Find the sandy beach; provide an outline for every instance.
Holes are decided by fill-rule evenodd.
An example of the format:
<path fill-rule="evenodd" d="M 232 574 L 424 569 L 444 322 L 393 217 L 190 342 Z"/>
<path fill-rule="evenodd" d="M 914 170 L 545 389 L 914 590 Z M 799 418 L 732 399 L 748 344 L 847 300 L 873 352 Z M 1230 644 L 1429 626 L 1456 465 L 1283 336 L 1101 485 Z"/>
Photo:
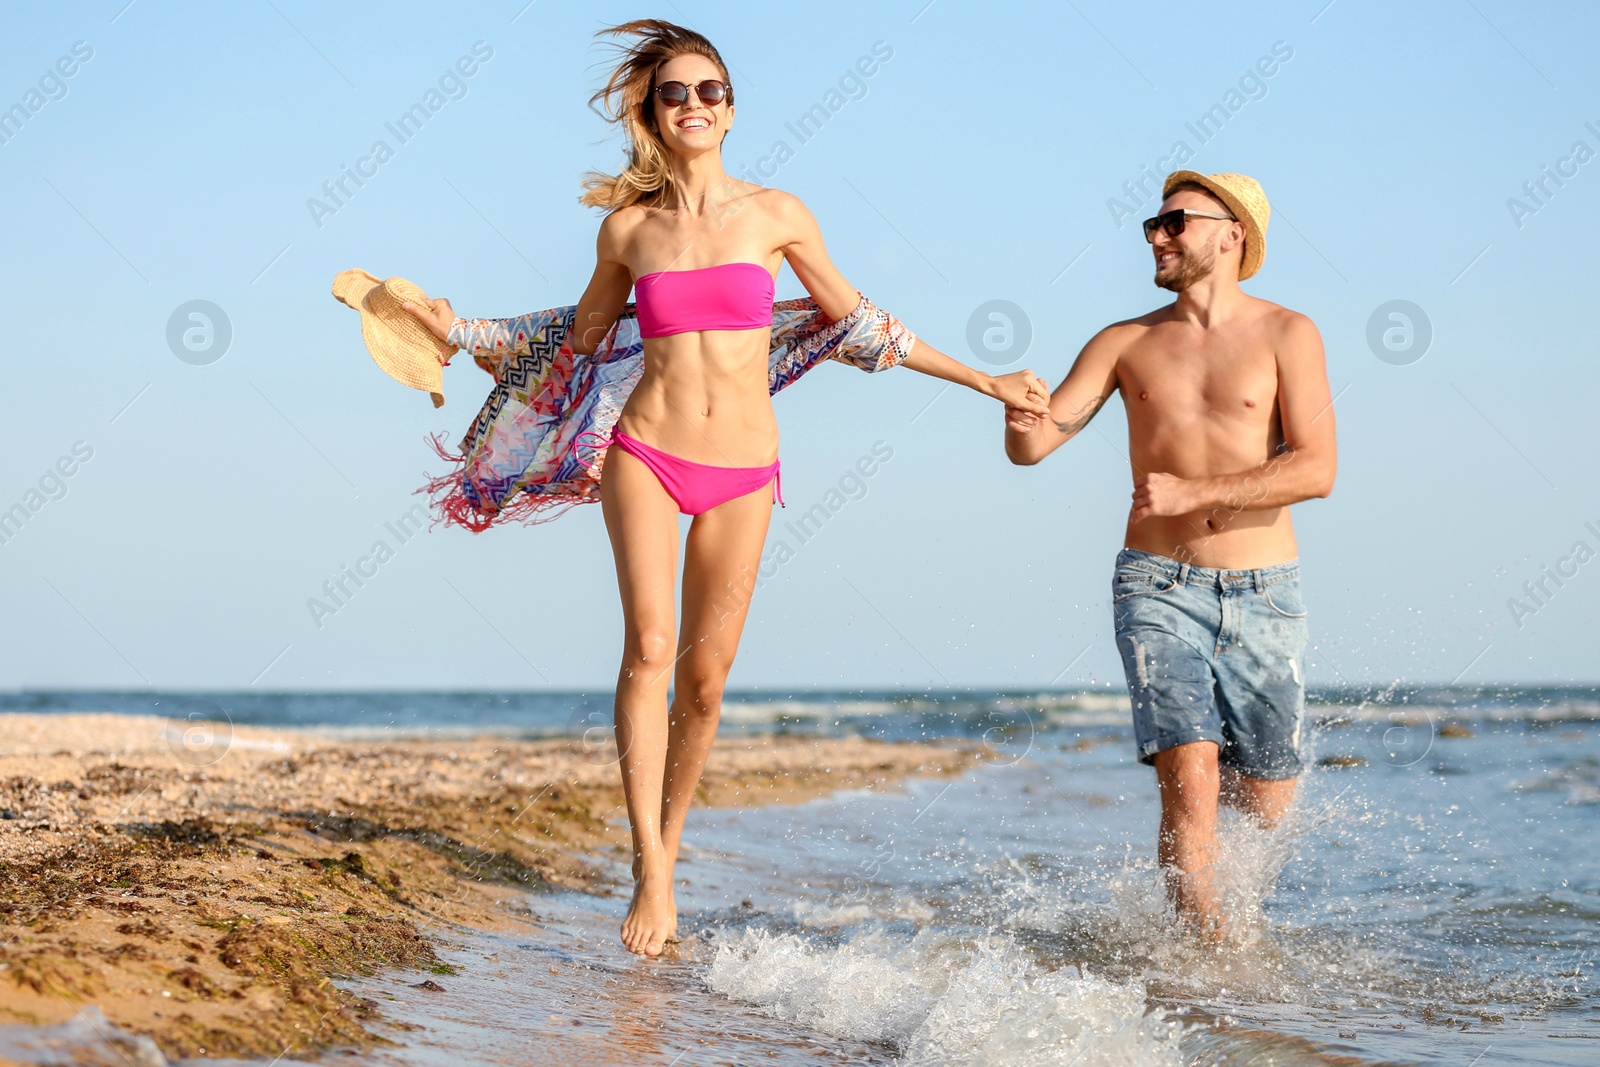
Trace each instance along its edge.
<path fill-rule="evenodd" d="M 434 952 L 438 934 L 461 926 L 493 931 L 526 926 L 529 893 L 545 886 L 614 895 L 627 857 L 627 832 L 613 751 L 574 740 L 341 740 L 313 733 L 220 726 L 131 715 L 5 715 L 0 724 L 0 1023 L 55 1024 L 93 1003 L 114 1025 L 153 1038 L 167 1056 L 314 1056 L 323 1049 L 381 1044 L 379 1007 L 336 988 L 333 978 L 407 967 L 420 987 L 454 973 Z M 718 808 L 794 802 L 842 789 L 894 790 L 909 775 L 950 774 L 975 758 L 958 747 L 838 739 L 740 737 L 718 741 L 701 789 L 701 802 Z"/>

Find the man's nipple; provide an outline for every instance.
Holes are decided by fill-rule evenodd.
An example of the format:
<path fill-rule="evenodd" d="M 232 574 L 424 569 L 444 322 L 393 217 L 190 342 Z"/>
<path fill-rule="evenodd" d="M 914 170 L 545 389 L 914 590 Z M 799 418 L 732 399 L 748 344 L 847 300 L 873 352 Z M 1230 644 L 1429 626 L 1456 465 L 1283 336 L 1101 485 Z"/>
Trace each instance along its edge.
<path fill-rule="evenodd" d="M 1252 408 L 1256 406 L 1256 402 L 1252 399 L 1246 398 L 1244 401 L 1245 406 Z"/>
<path fill-rule="evenodd" d="M 1141 390 L 1139 397 L 1140 400 L 1147 400 L 1149 395 L 1148 390 Z"/>

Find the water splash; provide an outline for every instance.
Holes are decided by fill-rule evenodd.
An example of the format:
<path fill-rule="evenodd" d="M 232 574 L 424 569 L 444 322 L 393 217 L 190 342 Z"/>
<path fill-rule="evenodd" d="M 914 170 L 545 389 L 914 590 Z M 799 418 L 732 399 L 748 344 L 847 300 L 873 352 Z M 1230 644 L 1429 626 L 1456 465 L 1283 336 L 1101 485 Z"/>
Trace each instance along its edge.
<path fill-rule="evenodd" d="M 732 999 L 757 1006 L 780 1018 L 823 1032 L 883 1043 L 898 1051 L 906 1065 L 973 1063 L 1119 1065 L 1180 1065 L 1179 1040 L 1182 1026 L 1163 1011 L 1147 1011 L 1144 991 L 1137 983 L 1117 983 L 1086 974 L 1044 970 L 1022 946 L 1003 936 L 956 937 L 930 929 L 908 938 L 873 928 L 861 932 L 833 946 L 793 935 L 746 928 L 719 943 L 707 979 L 710 989 Z"/>

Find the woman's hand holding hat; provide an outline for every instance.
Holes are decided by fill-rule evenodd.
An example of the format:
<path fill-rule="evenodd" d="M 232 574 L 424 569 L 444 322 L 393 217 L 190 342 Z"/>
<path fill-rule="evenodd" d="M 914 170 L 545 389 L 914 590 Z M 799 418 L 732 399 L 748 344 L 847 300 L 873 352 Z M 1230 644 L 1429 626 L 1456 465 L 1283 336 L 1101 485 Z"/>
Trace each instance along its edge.
<path fill-rule="evenodd" d="M 397 276 L 382 280 L 361 269 L 342 271 L 334 280 L 332 291 L 337 300 L 360 312 L 362 337 L 370 355 L 382 371 L 406 386 L 429 392 L 435 408 L 444 404 L 441 369 L 459 349 L 448 341 L 448 331 L 455 318 L 446 299 L 430 299 L 416 284 Z"/>
<path fill-rule="evenodd" d="M 409 301 L 402 302 L 401 307 L 410 313 L 441 341 L 448 341 L 448 334 L 456 316 L 447 298 L 438 297 L 428 300 L 425 307 Z"/>

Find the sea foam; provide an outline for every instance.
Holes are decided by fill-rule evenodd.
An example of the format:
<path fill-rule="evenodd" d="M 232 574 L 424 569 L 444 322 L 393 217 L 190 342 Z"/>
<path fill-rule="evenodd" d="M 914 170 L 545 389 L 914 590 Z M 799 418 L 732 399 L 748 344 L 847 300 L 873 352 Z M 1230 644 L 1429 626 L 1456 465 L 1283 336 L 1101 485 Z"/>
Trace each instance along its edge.
<path fill-rule="evenodd" d="M 826 943 L 793 935 L 746 928 L 720 941 L 707 978 L 713 992 L 757 1006 L 782 1019 L 834 1035 L 891 1045 L 907 1065 L 1072 1063 L 1083 1065 L 1181 1064 L 1178 1041 L 1183 1026 L 1161 1011 L 1147 1012 L 1143 987 L 1134 983 L 1118 984 L 1068 969 L 1045 971 L 1018 944 L 1001 935 L 961 938 L 929 930 L 910 938 L 867 929 L 842 943 Z"/>

